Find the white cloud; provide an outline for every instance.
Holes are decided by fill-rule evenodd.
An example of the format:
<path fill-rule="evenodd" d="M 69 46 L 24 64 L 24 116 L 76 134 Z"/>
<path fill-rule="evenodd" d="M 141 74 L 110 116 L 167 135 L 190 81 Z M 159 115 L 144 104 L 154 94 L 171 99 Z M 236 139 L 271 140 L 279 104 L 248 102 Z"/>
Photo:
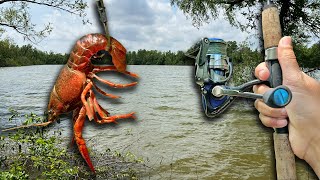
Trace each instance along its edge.
<path fill-rule="evenodd" d="M 208 24 L 205 24 L 198 29 L 192 26 L 192 21 L 185 16 L 180 10 L 171 6 L 169 0 L 107 0 L 106 4 L 109 23 L 109 27 L 111 35 L 120 41 L 129 51 L 141 49 L 168 51 L 186 50 L 195 42 L 204 37 L 218 37 L 230 41 L 236 41 L 240 42 L 245 40 L 249 35 L 233 27 L 221 16 L 217 19 L 212 21 Z M 86 34 L 91 33 L 101 32 L 100 25 L 95 12 L 95 1 L 88 1 L 89 8 L 87 12 L 88 18 L 93 24 L 83 25 L 79 17 L 56 10 L 49 9 L 40 16 L 35 17 L 38 24 L 44 24 L 51 22 L 54 28 L 51 34 L 36 47 L 40 50 L 67 53 L 70 51 L 77 39 Z M 15 37 L 14 41 L 19 45 L 30 43 L 24 42 L 21 36 L 14 32 L 7 32 L 6 34 L 11 37 Z M 37 9 L 31 11 L 36 13 Z"/>

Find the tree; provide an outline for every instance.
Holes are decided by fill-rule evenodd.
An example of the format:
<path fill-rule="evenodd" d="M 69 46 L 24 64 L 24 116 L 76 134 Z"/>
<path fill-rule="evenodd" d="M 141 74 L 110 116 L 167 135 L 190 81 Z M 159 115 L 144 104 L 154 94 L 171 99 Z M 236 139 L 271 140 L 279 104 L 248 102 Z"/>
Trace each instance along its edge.
<path fill-rule="evenodd" d="M 38 42 L 45 37 L 52 31 L 52 27 L 49 21 L 42 30 L 38 30 L 37 25 L 31 22 L 31 15 L 29 12 L 30 5 L 33 4 L 42 7 L 47 7 L 56 9 L 72 14 L 76 15 L 81 17 L 84 24 L 89 21 L 84 19 L 86 15 L 84 11 L 88 4 L 82 0 L 0 0 L 0 33 L 10 29 L 14 30 L 19 33 L 23 35 L 24 39 L 26 39 L 34 43 Z"/>
<path fill-rule="evenodd" d="M 311 67 L 319 67 L 320 65 L 320 60 L 319 62 L 320 54 L 320 40 L 319 42 L 313 45 L 310 49 L 310 63 L 312 64 Z"/>
<path fill-rule="evenodd" d="M 225 17 L 231 25 L 238 27 L 242 30 L 255 29 L 259 28 L 260 18 L 260 14 L 263 0 L 187 0 L 171 0 L 171 5 L 176 5 L 188 16 L 192 18 L 194 25 L 199 27 L 204 22 L 208 22 L 210 18 L 215 19 L 219 17 L 220 9 L 226 15 Z M 309 37 L 311 34 L 317 37 L 320 37 L 320 0 L 274 0 L 275 5 L 279 8 L 280 21 L 284 35 L 290 35 L 303 40 Z M 243 18 L 247 19 L 247 23 L 243 21 Z"/>

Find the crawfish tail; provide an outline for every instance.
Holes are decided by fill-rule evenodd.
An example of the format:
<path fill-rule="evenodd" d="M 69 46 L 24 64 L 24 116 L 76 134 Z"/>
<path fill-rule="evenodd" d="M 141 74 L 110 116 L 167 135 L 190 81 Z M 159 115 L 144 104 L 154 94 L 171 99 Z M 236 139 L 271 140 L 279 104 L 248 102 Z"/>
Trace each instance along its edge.
<path fill-rule="evenodd" d="M 76 65 L 87 64 L 90 60 L 91 57 L 99 51 L 104 50 L 106 50 L 105 49 L 107 45 L 107 40 L 105 36 L 101 34 L 89 34 L 82 37 L 82 38 L 77 41 L 71 52 L 70 56 L 68 60 L 69 61 Z"/>
<path fill-rule="evenodd" d="M 108 43 L 108 41 L 105 35 L 99 34 L 88 34 L 77 41 L 72 51 L 68 60 L 68 64 L 70 68 L 71 67 L 78 69 L 82 69 L 86 67 L 91 64 L 90 59 L 93 55 L 102 50 L 106 50 Z M 123 72 L 125 71 L 126 67 L 126 50 L 120 42 L 119 42 L 115 39 L 111 37 L 110 38 L 111 42 L 110 47 L 108 51 L 112 57 L 112 61 L 113 63 L 116 67 L 118 71 Z"/>

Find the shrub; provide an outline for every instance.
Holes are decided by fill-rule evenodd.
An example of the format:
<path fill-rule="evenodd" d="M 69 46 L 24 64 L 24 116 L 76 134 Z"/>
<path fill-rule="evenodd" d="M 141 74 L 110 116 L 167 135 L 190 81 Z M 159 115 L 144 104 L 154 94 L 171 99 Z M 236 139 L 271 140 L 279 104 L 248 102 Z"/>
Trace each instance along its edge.
<path fill-rule="evenodd" d="M 9 134 L 0 136 L 0 151 L 2 152 L 0 155 L 0 179 L 89 179 L 93 178 L 110 179 L 117 179 L 121 178 L 132 179 L 137 179 L 138 175 L 138 168 L 143 167 L 142 160 L 137 158 L 131 153 L 127 153 L 124 155 L 118 152 L 112 152 L 109 148 L 102 153 L 90 153 L 93 160 L 100 159 L 98 164 L 96 166 L 96 175 L 92 174 L 76 148 L 75 152 L 69 150 L 62 145 L 61 131 L 55 129 L 53 134 L 48 132 L 50 128 L 46 127 L 33 127 L 35 128 L 21 129 L 9 133 Z M 24 116 L 25 118 L 24 125 L 39 123 L 43 122 L 44 118 L 32 113 Z M 10 110 L 12 115 L 9 119 L 9 121 L 22 117 L 16 110 Z"/>

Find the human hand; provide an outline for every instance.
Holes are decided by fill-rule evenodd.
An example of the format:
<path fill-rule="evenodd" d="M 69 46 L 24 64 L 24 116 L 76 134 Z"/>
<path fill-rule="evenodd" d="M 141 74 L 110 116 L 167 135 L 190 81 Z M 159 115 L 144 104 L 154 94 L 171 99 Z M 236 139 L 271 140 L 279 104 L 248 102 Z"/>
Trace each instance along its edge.
<path fill-rule="evenodd" d="M 280 65 L 282 69 L 283 79 L 283 85 L 287 86 L 292 92 L 292 101 L 284 108 L 272 108 L 268 106 L 261 100 L 255 100 L 255 108 L 260 112 L 259 117 L 264 125 L 268 127 L 279 128 L 288 125 L 289 133 L 289 140 L 293 151 L 296 156 L 307 161 L 318 175 L 320 177 L 320 83 L 303 72 L 300 69 L 293 51 L 292 42 L 290 37 L 283 37 L 280 41 L 278 47 L 278 57 Z M 270 74 L 269 70 L 267 68 L 265 63 L 261 63 L 256 67 L 255 72 L 256 77 L 262 80 L 267 80 Z M 270 87 L 263 85 L 256 85 L 253 89 L 255 93 L 262 94 L 266 92 Z"/>

